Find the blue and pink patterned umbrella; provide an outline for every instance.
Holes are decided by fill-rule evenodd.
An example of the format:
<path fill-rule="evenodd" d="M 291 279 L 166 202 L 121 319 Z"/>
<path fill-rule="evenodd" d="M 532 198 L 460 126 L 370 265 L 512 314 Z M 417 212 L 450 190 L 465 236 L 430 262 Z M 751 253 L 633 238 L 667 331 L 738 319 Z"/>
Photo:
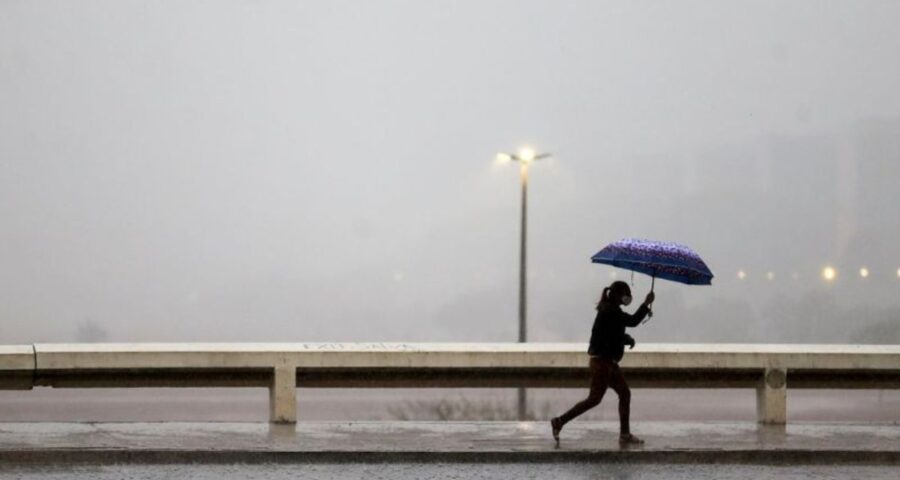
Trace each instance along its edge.
<path fill-rule="evenodd" d="M 655 287 L 655 279 L 660 278 L 690 285 L 710 285 L 714 275 L 700 257 L 689 247 L 675 243 L 636 239 L 623 239 L 607 246 L 591 257 L 593 263 L 606 264 L 649 275 L 653 278 L 653 283 Z"/>

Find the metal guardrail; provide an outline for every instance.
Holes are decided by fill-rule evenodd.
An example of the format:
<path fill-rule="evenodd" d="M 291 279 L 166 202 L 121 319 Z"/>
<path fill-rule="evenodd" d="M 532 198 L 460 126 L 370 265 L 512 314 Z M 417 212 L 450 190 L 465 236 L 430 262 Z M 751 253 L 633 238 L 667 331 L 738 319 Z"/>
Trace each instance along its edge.
<path fill-rule="evenodd" d="M 557 343 L 370 343 L 202 344 L 198 343 L 138 344 L 45 344 L 0 346 L 0 388 L 29 390 L 35 386 L 67 388 L 190 387 L 264 387 L 269 389 L 271 422 L 296 422 L 296 388 L 376 387 L 381 388 L 462 387 L 498 387 L 587 388 L 589 382 L 585 344 Z M 703 344 L 645 344 L 627 352 L 622 365 L 631 386 L 638 388 L 756 388 L 758 420 L 763 423 L 786 423 L 786 388 L 885 389 L 900 388 L 900 346 Z"/>

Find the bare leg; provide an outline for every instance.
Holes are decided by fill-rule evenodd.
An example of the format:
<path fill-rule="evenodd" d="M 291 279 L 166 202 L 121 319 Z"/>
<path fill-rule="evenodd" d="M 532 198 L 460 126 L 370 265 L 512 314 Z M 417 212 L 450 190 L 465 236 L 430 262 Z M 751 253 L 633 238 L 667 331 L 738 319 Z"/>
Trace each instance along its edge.
<path fill-rule="evenodd" d="M 574 405 L 573 407 L 562 415 L 551 420 L 551 425 L 554 438 L 558 447 L 559 441 L 559 433 L 564 425 L 573 419 L 594 407 L 600 403 L 609 385 L 609 375 L 611 362 L 595 358 L 591 358 L 589 365 L 591 376 L 591 384 L 588 397 Z"/>
<path fill-rule="evenodd" d="M 605 364 L 610 362 L 592 358 L 590 362 L 591 380 L 591 384 L 588 397 L 578 403 L 558 418 L 563 425 L 592 408 L 598 405 L 601 401 L 609 385 L 609 367 Z"/>
<path fill-rule="evenodd" d="M 625 444 L 641 444 L 645 442 L 631 434 L 630 429 L 630 405 L 631 393 L 626 381 L 618 365 L 614 365 L 610 373 L 610 386 L 617 394 L 619 398 L 619 403 L 618 407 L 620 422 L 620 443 Z"/>

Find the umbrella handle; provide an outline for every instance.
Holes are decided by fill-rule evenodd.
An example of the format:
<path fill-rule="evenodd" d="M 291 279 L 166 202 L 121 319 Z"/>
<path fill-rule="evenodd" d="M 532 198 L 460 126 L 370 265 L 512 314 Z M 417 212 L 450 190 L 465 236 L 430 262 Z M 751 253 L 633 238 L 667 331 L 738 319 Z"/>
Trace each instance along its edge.
<path fill-rule="evenodd" d="M 648 319 L 653 317 L 652 303 L 648 308 Z M 651 286 L 651 292 L 653 292 L 655 287 L 655 273 L 652 277 Z M 646 319 L 641 323 L 643 323 L 647 321 Z"/>

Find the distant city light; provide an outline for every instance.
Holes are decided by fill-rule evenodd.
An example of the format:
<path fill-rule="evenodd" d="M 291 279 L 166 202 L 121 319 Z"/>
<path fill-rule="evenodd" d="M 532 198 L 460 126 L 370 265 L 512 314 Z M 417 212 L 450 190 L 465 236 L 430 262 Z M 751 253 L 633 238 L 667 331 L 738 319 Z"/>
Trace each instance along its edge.
<path fill-rule="evenodd" d="M 771 281 L 774 280 L 775 276 L 774 272 L 769 271 L 766 275 L 767 280 Z"/>
<path fill-rule="evenodd" d="M 868 268 L 864 267 L 862 267 L 861 269 L 860 267 L 859 273 L 860 277 L 865 278 L 867 278 L 868 277 L 870 272 L 869 272 Z"/>
<path fill-rule="evenodd" d="M 791 276 L 793 280 L 798 280 L 800 277 L 799 273 L 795 272 L 793 272 Z"/>
<path fill-rule="evenodd" d="M 739 270 L 737 273 L 737 278 L 740 280 L 742 280 L 746 278 L 746 272 L 742 270 Z"/>
<path fill-rule="evenodd" d="M 828 266 L 822 270 L 822 277 L 827 281 L 832 281 L 836 279 L 837 273 L 836 269 L 834 267 Z"/>
<path fill-rule="evenodd" d="M 898 268 L 897 273 L 897 277 L 900 278 L 900 268 Z"/>
<path fill-rule="evenodd" d="M 613 279 L 617 278 L 617 272 L 614 270 L 613 270 L 609 272 L 609 278 Z"/>

